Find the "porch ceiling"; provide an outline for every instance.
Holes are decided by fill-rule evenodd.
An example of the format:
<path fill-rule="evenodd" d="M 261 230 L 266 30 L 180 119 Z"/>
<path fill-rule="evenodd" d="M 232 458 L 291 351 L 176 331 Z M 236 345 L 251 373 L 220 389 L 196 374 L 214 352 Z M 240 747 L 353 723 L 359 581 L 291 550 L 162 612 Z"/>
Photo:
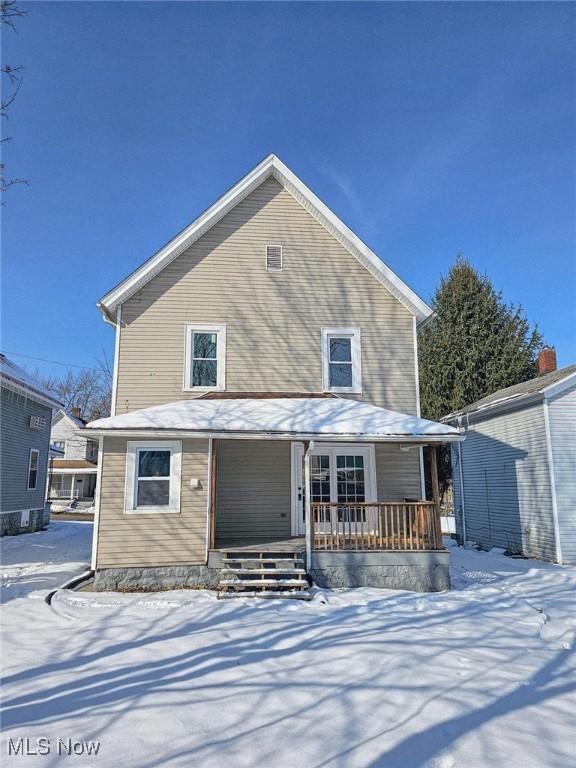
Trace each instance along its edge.
<path fill-rule="evenodd" d="M 240 399 L 198 399 L 184 400 L 97 420 L 88 424 L 86 430 L 98 434 L 181 435 L 214 437 L 274 439 L 300 439 L 409 442 L 415 443 L 452 442 L 461 440 L 457 428 L 406 414 L 381 408 L 364 402 L 342 398 L 293 397 L 289 398 L 247 398 Z"/>

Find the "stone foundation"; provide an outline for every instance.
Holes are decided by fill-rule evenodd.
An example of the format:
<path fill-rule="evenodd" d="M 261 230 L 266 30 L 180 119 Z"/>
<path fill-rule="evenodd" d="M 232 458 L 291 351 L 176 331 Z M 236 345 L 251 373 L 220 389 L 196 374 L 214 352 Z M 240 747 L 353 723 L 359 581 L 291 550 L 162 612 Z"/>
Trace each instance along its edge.
<path fill-rule="evenodd" d="M 110 568 L 97 570 L 94 579 L 94 587 L 96 591 L 141 592 L 150 592 L 189 588 L 194 589 L 216 589 L 219 579 L 219 570 L 202 565 L 178 566 L 140 567 Z"/>
<path fill-rule="evenodd" d="M 439 551 L 437 552 L 312 552 L 312 567 L 308 569 L 308 573 L 319 587 L 332 588 L 375 587 L 396 590 L 409 590 L 419 592 L 434 592 L 450 590 L 449 565 L 449 551 Z"/>
<path fill-rule="evenodd" d="M 50 520 L 50 508 L 49 505 L 42 509 L 30 510 L 28 524 L 23 526 L 22 523 L 24 513 L 20 511 L 16 512 L 8 512 L 0 515 L 0 536 L 11 535 L 15 535 L 40 531 L 48 525 Z"/>

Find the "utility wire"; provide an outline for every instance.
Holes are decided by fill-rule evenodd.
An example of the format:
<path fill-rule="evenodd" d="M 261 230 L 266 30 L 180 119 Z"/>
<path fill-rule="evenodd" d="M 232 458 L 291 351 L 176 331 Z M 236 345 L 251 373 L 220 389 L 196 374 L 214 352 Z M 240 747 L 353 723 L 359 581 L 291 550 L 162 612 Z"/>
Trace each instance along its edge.
<path fill-rule="evenodd" d="M 22 357 L 27 359 L 60 365 L 66 367 L 70 367 L 94 371 L 99 371 L 107 373 L 106 369 L 100 366 L 96 367 L 85 366 L 42 358 L 28 355 L 21 353 L 7 351 L 3 351 L 2 354 Z"/>

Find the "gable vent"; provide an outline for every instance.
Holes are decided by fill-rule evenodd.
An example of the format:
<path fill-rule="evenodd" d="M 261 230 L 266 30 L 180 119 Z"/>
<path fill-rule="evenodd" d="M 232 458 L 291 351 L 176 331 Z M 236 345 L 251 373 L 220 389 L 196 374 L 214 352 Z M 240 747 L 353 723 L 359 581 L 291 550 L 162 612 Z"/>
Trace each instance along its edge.
<path fill-rule="evenodd" d="M 283 264 L 282 263 L 282 246 L 272 245 L 267 245 L 266 250 L 266 267 L 267 271 L 282 271 Z"/>

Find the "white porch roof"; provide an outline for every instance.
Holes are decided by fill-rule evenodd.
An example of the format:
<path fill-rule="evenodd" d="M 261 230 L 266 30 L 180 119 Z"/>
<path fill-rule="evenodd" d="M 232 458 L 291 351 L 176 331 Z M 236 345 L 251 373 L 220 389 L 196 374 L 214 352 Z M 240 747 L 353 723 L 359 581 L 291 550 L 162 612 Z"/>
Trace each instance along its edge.
<path fill-rule="evenodd" d="M 457 428 L 350 399 L 309 397 L 303 398 L 190 399 L 152 407 L 94 421 L 88 424 L 86 430 L 98 434 L 125 434 L 168 435 L 273 439 L 310 439 L 415 442 L 452 442 L 461 440 Z"/>

